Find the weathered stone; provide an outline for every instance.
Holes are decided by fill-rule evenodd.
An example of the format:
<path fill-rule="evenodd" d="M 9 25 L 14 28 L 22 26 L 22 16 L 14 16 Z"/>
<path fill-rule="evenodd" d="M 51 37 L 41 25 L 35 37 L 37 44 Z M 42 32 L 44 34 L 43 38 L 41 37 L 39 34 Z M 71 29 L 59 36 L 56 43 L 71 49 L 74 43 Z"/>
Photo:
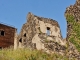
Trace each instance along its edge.
<path fill-rule="evenodd" d="M 18 37 L 18 44 L 19 48 L 28 48 L 40 50 L 44 50 L 46 52 L 51 53 L 49 52 L 54 52 L 58 53 L 59 52 L 61 54 L 65 54 L 63 53 L 62 53 L 64 49 L 65 52 L 66 47 L 65 49 L 66 41 L 65 43 L 62 39 L 62 37 L 60 29 L 58 22 L 54 20 L 49 18 L 50 19 L 47 18 L 39 17 L 35 15 L 33 15 L 33 14 L 29 12 L 28 16 L 27 17 L 27 22 L 24 24 L 23 25 L 20 33 Z"/>
<path fill-rule="evenodd" d="M 68 42 L 69 46 L 68 46 L 68 53 L 67 53 L 68 55 L 67 55 L 69 58 L 76 58 L 77 60 L 80 60 L 80 52 L 79 53 L 74 44 L 71 43 L 69 40 L 73 36 L 75 41 L 77 41 L 76 43 L 80 41 L 78 41 L 79 39 L 77 38 L 77 35 L 76 32 L 73 29 L 75 25 L 74 23 L 75 22 L 76 24 L 78 24 L 76 25 L 77 26 L 77 25 L 80 25 L 79 22 L 80 22 L 80 0 L 76 0 L 76 3 L 74 5 L 71 5 L 66 9 L 65 15 L 67 20 L 67 37 L 66 38 L 68 39 L 66 40 Z M 68 20 L 68 17 L 72 16 L 72 19 L 74 20 L 71 22 Z M 80 46 L 78 43 L 77 45 L 79 45 Z M 79 28 L 79 27 L 76 27 Z M 70 15 L 68 16 L 68 15 Z M 73 21 L 75 21 L 73 22 Z M 77 29 L 75 28 L 75 29 Z M 79 30 L 79 29 L 78 29 Z M 79 32 L 78 32 L 79 33 Z"/>

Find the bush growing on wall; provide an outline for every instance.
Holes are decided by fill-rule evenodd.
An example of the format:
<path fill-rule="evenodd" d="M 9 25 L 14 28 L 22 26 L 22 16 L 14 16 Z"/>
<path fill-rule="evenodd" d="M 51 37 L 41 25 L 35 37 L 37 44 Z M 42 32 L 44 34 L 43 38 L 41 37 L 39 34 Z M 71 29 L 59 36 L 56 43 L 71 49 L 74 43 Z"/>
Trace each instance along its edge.
<path fill-rule="evenodd" d="M 75 45 L 79 52 L 80 52 L 80 23 L 76 21 L 73 15 L 67 14 L 66 15 L 67 22 L 70 26 L 71 24 L 71 29 L 70 27 L 71 30 L 69 34 L 71 35 L 69 37 L 68 40 Z"/>

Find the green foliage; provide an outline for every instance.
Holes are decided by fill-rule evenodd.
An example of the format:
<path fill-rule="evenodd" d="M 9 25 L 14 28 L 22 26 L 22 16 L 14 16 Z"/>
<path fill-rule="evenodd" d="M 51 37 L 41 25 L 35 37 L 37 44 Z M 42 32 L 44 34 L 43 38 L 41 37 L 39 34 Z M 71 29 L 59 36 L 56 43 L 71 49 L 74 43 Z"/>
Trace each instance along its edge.
<path fill-rule="evenodd" d="M 55 41 L 53 40 L 48 40 L 46 37 L 45 42 L 46 43 L 52 42 L 55 43 Z"/>
<path fill-rule="evenodd" d="M 66 18 L 68 23 L 73 23 L 74 25 L 75 22 L 74 17 L 72 15 L 68 14 L 66 14 Z"/>
<path fill-rule="evenodd" d="M 43 32 L 40 30 L 40 26 L 38 29 L 41 34 Z"/>
<path fill-rule="evenodd" d="M 76 22 L 75 18 L 73 18 L 75 17 L 69 14 L 66 14 L 66 16 L 68 24 L 70 24 L 72 26 L 71 30 L 72 28 L 70 35 L 71 33 L 70 39 L 69 37 L 69 41 L 75 45 L 79 52 L 80 52 L 80 23 Z"/>
<path fill-rule="evenodd" d="M 44 52 L 36 50 L 24 49 L 20 49 L 14 50 L 10 48 L 11 49 L 6 49 L 0 50 L 0 60 L 69 60 L 66 56 L 62 56 L 58 54 L 48 54 Z"/>

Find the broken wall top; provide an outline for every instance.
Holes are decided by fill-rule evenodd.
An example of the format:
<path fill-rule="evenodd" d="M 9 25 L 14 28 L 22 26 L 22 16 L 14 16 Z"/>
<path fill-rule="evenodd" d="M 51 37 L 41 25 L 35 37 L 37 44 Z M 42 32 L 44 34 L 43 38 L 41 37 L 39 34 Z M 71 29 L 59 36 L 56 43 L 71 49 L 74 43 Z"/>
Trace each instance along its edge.
<path fill-rule="evenodd" d="M 80 0 L 76 0 L 76 3 L 73 5 L 69 5 L 71 6 L 67 7 L 65 14 L 69 14 L 74 16 L 75 20 L 78 20 L 79 22 L 80 18 Z"/>
<path fill-rule="evenodd" d="M 27 22 L 29 23 L 31 21 L 35 21 L 33 20 L 36 16 L 37 20 L 43 21 L 44 23 L 48 23 L 58 27 L 60 27 L 57 21 L 54 20 L 49 18 L 39 17 L 35 15 L 33 15 L 30 11 L 27 16 Z"/>

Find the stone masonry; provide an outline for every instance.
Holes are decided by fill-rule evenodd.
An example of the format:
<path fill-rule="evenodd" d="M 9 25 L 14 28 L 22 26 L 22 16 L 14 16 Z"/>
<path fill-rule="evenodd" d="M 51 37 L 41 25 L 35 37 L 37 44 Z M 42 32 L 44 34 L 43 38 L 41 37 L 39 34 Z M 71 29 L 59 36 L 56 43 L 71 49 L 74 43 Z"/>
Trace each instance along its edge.
<path fill-rule="evenodd" d="M 75 31 L 73 30 L 74 24 L 71 23 L 69 23 L 69 21 L 67 20 L 67 17 L 66 17 L 66 20 L 67 20 L 67 37 L 66 37 L 67 39 L 66 39 L 69 45 L 69 47 L 68 47 L 68 57 L 76 57 L 77 58 L 77 60 L 80 60 L 80 52 L 79 52 L 76 50 L 76 47 L 74 46 L 74 44 L 71 43 L 71 42 L 69 42 L 69 40 L 71 36 L 74 36 L 74 39 L 75 41 L 78 41 L 77 45 L 80 46 L 80 44 L 79 41 L 80 39 L 77 38 L 77 36 L 76 36 L 77 34 L 75 33 Z M 65 13 L 65 16 L 70 15 L 74 17 L 74 19 L 77 24 L 77 25 L 80 25 L 80 0 L 76 0 L 76 3 L 74 5 L 70 5 L 69 7 L 68 6 Z M 75 33 L 75 36 L 73 35 Z M 78 27 L 79 28 L 79 27 Z M 79 29 L 78 30 L 79 30 Z M 78 32 L 79 33 L 79 32 Z M 79 44 L 78 43 L 79 43 Z M 79 48 L 79 47 L 78 47 Z"/>
<path fill-rule="evenodd" d="M 64 55 L 65 49 L 66 49 L 65 44 L 66 46 L 66 40 L 61 40 L 63 39 L 61 33 L 60 28 L 58 22 L 52 19 L 40 17 L 37 16 L 32 14 L 32 13 L 29 12 L 27 18 L 27 22 L 24 24 L 23 25 L 20 33 L 17 39 L 19 40 L 17 41 L 18 40 L 14 40 L 16 41 L 14 47 L 15 45 L 15 49 L 18 48 L 27 48 L 25 47 L 33 49 L 42 50 L 47 51 L 45 52 L 50 53 L 51 52 L 52 53 L 56 53 L 54 52 L 59 53 L 63 55 Z"/>
<path fill-rule="evenodd" d="M 17 30 L 15 27 L 11 27 L 11 26 L 0 23 L 0 49 L 5 48 L 12 46 L 14 46 L 15 35 Z"/>
<path fill-rule="evenodd" d="M 40 17 L 35 15 L 30 12 L 29 12 L 27 16 L 27 20 L 26 23 L 24 23 L 20 32 L 18 36 L 17 31 L 17 29 L 13 27 L 2 24 L 0 24 L 0 50 L 1 48 L 10 47 L 12 45 L 14 45 L 14 49 L 20 48 L 24 48 L 35 49 L 44 51 L 50 54 L 51 53 L 53 53 L 60 54 L 69 58 L 70 59 L 75 58 L 75 60 L 80 60 L 80 52 L 77 50 L 75 45 L 68 40 L 73 36 L 74 38 L 74 40 L 78 41 L 77 44 L 78 42 L 77 46 L 80 47 L 80 39 L 78 39 L 77 35 L 73 29 L 73 26 L 76 26 L 72 23 L 74 22 L 70 22 L 67 20 L 67 16 L 68 14 L 72 16 L 73 16 L 75 21 L 78 25 L 80 28 L 80 0 L 76 0 L 76 3 L 74 5 L 70 5 L 70 6 L 66 8 L 65 14 L 67 22 L 67 36 L 64 40 L 62 37 L 60 27 L 57 21 L 54 20 L 49 18 Z M 75 36 L 72 35 L 74 34 Z"/>

